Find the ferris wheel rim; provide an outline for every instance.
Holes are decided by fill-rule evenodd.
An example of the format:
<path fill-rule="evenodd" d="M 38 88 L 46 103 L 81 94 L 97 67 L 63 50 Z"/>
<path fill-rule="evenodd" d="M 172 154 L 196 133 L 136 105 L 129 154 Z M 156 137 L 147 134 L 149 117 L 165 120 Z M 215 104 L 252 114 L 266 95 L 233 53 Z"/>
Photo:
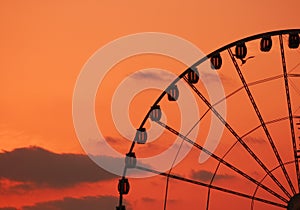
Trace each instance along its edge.
<path fill-rule="evenodd" d="M 209 59 L 216 54 L 227 50 L 235 46 L 240 43 L 246 43 L 250 41 L 257 40 L 267 36 L 273 37 L 274 36 L 281 36 L 281 40 L 282 39 L 282 35 L 285 35 L 293 33 L 300 33 L 300 29 L 285 29 L 283 30 L 279 30 L 261 33 L 246 37 L 230 43 L 222 47 L 221 47 L 214 51 L 201 58 L 196 62 L 185 70 L 172 82 L 170 84 L 159 96 L 152 105 L 151 107 L 153 107 L 157 106 L 166 94 L 168 89 L 173 86 L 180 80 L 184 78 L 185 76 L 191 69 L 196 67 L 200 65 L 204 62 Z M 145 116 L 140 125 L 137 129 L 143 129 L 144 126 L 149 117 L 152 110 L 150 109 Z M 134 141 L 133 141 L 130 148 L 129 153 L 132 153 L 133 150 L 136 142 Z M 126 164 L 125 166 L 123 176 L 123 178 L 125 178 L 127 169 Z M 208 190 L 212 189 L 209 186 Z M 254 202 L 253 198 L 251 202 Z M 289 161 L 292 162 L 296 162 L 294 161 Z M 254 194 L 253 197 L 255 196 Z"/>
<path fill-rule="evenodd" d="M 240 39 L 223 46 L 199 59 L 199 60 L 182 72 L 174 81 L 170 83 L 169 87 L 174 85 L 187 74 L 190 69 L 198 66 L 210 58 L 216 53 L 220 53 L 230 48 L 235 46 L 239 43 L 244 42 L 244 43 L 258 39 L 262 38 L 266 36 L 270 36 L 283 35 L 291 33 L 300 33 L 300 28 L 298 29 L 291 29 L 277 30 L 268 32 L 264 32 L 259 34 L 257 34 Z M 165 95 L 168 88 L 166 88 L 164 92 L 160 95 L 152 105 L 153 106 L 155 106 L 159 104 L 159 103 Z M 143 127 L 149 116 L 151 111 L 151 108 L 149 111 L 138 128 L 143 128 Z"/>

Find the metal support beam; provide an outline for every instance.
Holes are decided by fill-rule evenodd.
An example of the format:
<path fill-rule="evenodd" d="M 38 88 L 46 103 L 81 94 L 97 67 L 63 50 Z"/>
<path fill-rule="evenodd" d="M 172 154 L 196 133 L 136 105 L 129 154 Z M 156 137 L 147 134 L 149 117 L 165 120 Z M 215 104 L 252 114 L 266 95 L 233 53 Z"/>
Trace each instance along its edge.
<path fill-rule="evenodd" d="M 254 159 L 262 168 L 272 179 L 280 188 L 290 199 L 291 197 L 291 195 L 290 194 L 278 180 L 270 171 L 265 165 L 250 148 L 243 140 L 235 131 L 226 121 L 220 114 L 210 103 L 196 87 L 192 84 L 185 78 L 184 77 L 185 80 L 200 98 L 212 111 L 219 119 L 224 125 L 232 134 L 246 150 Z"/>
<path fill-rule="evenodd" d="M 157 123 L 171 132 L 177 136 L 178 136 L 195 147 L 209 155 L 213 158 L 220 162 L 231 169 L 245 178 L 259 186 L 271 194 L 285 202 L 288 202 L 288 200 L 284 198 L 277 193 L 272 190 L 256 180 L 245 173 L 231 164 L 216 155 L 190 139 L 177 131 L 169 126 L 159 121 L 157 121 Z"/>
<path fill-rule="evenodd" d="M 295 132 L 294 127 L 292 110 L 290 94 L 289 87 L 288 76 L 287 71 L 285 58 L 284 47 L 283 42 L 282 35 L 279 35 L 280 47 L 281 56 L 282 60 L 282 65 L 284 78 L 285 86 L 286 97 L 288 108 L 289 117 L 290 127 L 291 136 L 292 138 L 293 152 L 295 160 L 295 166 L 297 177 L 298 189 L 298 193 L 300 189 L 300 179 L 299 166 L 299 162 L 297 154 L 297 150 Z"/>
<path fill-rule="evenodd" d="M 178 176 L 178 175 L 171 174 L 169 175 L 166 173 L 157 171 L 153 169 L 149 169 L 141 166 L 136 166 L 137 169 L 149 172 L 163 176 L 169 176 L 170 178 L 194 184 L 201 186 L 208 187 L 215 190 L 226 193 L 231 194 L 242 197 L 255 200 L 268 204 L 279 207 L 283 208 L 287 208 L 287 206 L 283 204 L 278 203 L 264 199 L 258 197 L 254 197 L 251 195 L 250 195 L 235 191 L 220 187 L 204 183 L 194 180 Z"/>
<path fill-rule="evenodd" d="M 295 189 L 289 176 L 281 158 L 279 153 L 273 140 L 269 132 L 261 114 L 255 101 L 243 75 L 241 71 L 231 50 L 232 49 L 227 49 L 228 52 L 236 69 L 239 76 L 241 80 L 249 98 L 259 120 L 265 133 L 268 140 L 270 144 L 278 162 L 291 189 L 294 195 L 296 193 Z M 284 188 L 285 193 L 287 193 L 287 192 Z M 288 196 L 291 197 L 291 195 Z"/>

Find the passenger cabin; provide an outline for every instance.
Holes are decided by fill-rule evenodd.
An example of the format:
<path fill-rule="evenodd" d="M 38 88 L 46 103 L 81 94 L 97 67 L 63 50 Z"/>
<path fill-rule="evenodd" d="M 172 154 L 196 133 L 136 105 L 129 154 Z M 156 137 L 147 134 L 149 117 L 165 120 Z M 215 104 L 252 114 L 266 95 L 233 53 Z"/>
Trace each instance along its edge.
<path fill-rule="evenodd" d="M 188 81 L 193 84 L 196 84 L 199 80 L 199 73 L 196 67 L 192 67 L 194 68 L 190 68 L 188 72 Z"/>
<path fill-rule="evenodd" d="M 289 34 L 289 39 L 288 44 L 289 48 L 293 49 L 297 49 L 299 46 L 299 34 L 297 33 L 293 33 Z"/>
<path fill-rule="evenodd" d="M 156 122 L 160 120 L 162 115 L 162 113 L 159 105 L 156 105 L 151 107 L 151 111 L 149 116 L 151 120 Z"/>
<path fill-rule="evenodd" d="M 129 182 L 127 178 L 123 178 L 119 180 L 118 189 L 119 193 L 123 195 L 125 195 L 129 193 L 129 191 L 130 187 Z"/>
<path fill-rule="evenodd" d="M 261 39 L 260 46 L 260 50 L 263 52 L 269 52 L 271 50 L 272 46 L 272 40 L 270 36 L 266 36 L 268 37 L 264 37 Z"/>
<path fill-rule="evenodd" d="M 216 53 L 218 54 L 213 55 L 210 60 L 211 62 L 211 68 L 217 70 L 221 68 L 222 64 L 222 58 L 220 54 L 221 53 Z"/>
<path fill-rule="evenodd" d="M 171 101 L 176 101 L 178 99 L 179 95 L 179 91 L 177 85 L 173 85 L 175 86 L 169 87 L 168 92 L 168 100 Z"/>
<path fill-rule="evenodd" d="M 246 57 L 247 53 L 247 48 L 244 42 L 240 43 L 239 42 L 236 46 L 235 50 L 235 54 L 236 58 L 240 59 L 244 59 Z"/>
<path fill-rule="evenodd" d="M 137 159 L 136 161 L 136 156 L 134 152 L 129 152 L 131 153 L 127 153 L 126 156 L 125 160 L 125 164 L 127 168 L 134 168 L 136 167 Z"/>
<path fill-rule="evenodd" d="M 135 137 L 135 141 L 139 144 L 145 144 L 147 140 L 147 133 L 145 128 L 139 128 L 141 129 L 137 129 L 136 135 Z"/>

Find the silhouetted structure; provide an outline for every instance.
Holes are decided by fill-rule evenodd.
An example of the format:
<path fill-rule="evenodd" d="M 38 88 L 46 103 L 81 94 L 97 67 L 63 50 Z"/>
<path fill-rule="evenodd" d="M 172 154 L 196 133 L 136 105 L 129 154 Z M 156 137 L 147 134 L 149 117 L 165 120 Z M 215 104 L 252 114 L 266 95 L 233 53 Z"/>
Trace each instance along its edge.
<path fill-rule="evenodd" d="M 135 139 L 130 148 L 130 152 L 126 154 L 126 161 L 123 178 L 119 180 L 118 188 L 120 195 L 120 201 L 117 210 L 125 210 L 125 206 L 122 204 L 123 196 L 129 193 L 129 182 L 125 177 L 127 168 L 134 168 L 166 177 L 169 179 L 174 179 L 208 188 L 208 192 L 206 206 L 208 210 L 210 201 L 211 189 L 217 191 L 251 200 L 253 210 L 253 202 L 258 201 L 272 206 L 279 207 L 289 210 L 300 210 L 300 193 L 299 148 L 300 145 L 296 143 L 296 137 L 294 127 L 294 118 L 300 118 L 300 116 L 293 116 L 290 96 L 289 83 L 288 77 L 300 77 L 300 74 L 288 74 L 285 56 L 283 38 L 284 34 L 288 36 L 288 47 L 296 50 L 299 46 L 299 37 L 300 29 L 291 29 L 289 30 L 282 30 L 264 33 L 248 37 L 229 44 L 207 55 L 199 60 L 176 78 L 158 98 L 152 106 L 142 122 L 136 134 Z M 220 121 L 240 145 L 257 164 L 265 174 L 263 180 L 257 180 L 252 174 L 248 174 L 225 160 L 224 156 L 221 157 L 205 148 L 184 134 L 161 121 L 161 117 L 162 111 L 159 105 L 160 101 L 167 95 L 169 101 L 176 101 L 179 96 L 179 90 L 176 84 L 180 80 L 184 80 L 194 92 L 204 103 L 207 107 Z M 241 90 L 245 91 L 256 116 L 259 121 L 260 125 L 247 132 L 247 135 L 260 128 L 264 133 L 278 164 L 275 169 L 269 169 L 265 163 L 256 154 L 243 139 L 246 135 L 240 136 L 238 133 L 222 116 L 215 107 L 219 102 L 215 104 L 211 104 L 205 96 L 195 85 L 199 80 L 198 66 L 210 59 L 212 69 L 221 69 L 223 64 L 221 53 L 228 51 L 230 59 L 243 85 L 242 87 L 229 94 L 224 99 L 237 93 Z M 199 150 L 202 151 L 218 162 L 218 167 L 212 175 L 211 182 L 207 183 L 173 174 L 169 170 L 169 173 L 159 171 L 136 165 L 136 158 L 134 153 L 132 152 L 136 143 L 141 144 L 145 144 L 147 140 L 147 134 L 144 126 L 149 117 L 154 122 L 155 122 L 171 133 L 175 135 Z M 259 84 L 277 79 L 284 78 L 284 84 L 288 116 L 284 119 L 289 121 L 289 130 L 291 138 L 293 156 L 294 160 L 288 163 L 294 164 L 295 172 L 297 176 L 296 185 L 292 182 L 285 165 L 281 157 L 267 126 L 268 122 L 265 121 L 249 87 L 250 85 Z M 250 60 L 256 56 L 250 56 L 246 58 L 247 54 L 247 50 L 246 43 L 253 40 L 260 40 L 260 51 L 265 53 L 272 49 L 272 40 L 275 36 L 279 38 L 281 60 L 283 73 L 282 75 L 247 83 L 239 65 L 236 60 L 241 60 L 243 66 L 249 58 Z M 255 193 L 253 194 L 242 193 L 235 190 L 231 190 L 228 184 L 228 188 L 216 186 L 213 182 L 215 178 L 220 165 L 226 167 L 257 186 Z M 282 181 L 271 172 L 278 168 L 282 171 L 284 181 L 288 187 L 282 185 Z M 258 188 L 262 189 L 269 197 L 276 198 L 276 201 L 266 198 L 259 197 L 256 193 Z M 275 191 L 263 182 L 266 177 L 279 189 Z M 165 197 L 165 205 L 168 198 L 167 193 L 169 188 L 166 188 Z M 235 47 L 235 54 L 231 51 Z M 283 119 L 273 120 L 277 122 Z M 300 122 L 295 124 L 299 126 Z"/>

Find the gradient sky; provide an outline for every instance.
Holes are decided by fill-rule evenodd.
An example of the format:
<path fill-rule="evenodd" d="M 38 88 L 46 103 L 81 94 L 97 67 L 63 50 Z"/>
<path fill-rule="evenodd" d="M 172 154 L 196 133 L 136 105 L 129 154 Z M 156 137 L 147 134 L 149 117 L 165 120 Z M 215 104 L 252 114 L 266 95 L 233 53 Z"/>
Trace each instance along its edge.
<path fill-rule="evenodd" d="M 156 1 L 146 2 L 133 0 L 129 1 L 46 1 L 30 0 L 26 1 L 0 0 L 0 7 L 0 76 L 1 108 L 0 131 L 0 209 L 22 209 L 26 210 L 39 209 L 111 209 L 117 204 L 117 178 L 98 167 L 87 158 L 76 136 L 72 120 L 72 98 L 76 80 L 83 66 L 93 53 L 107 43 L 126 35 L 142 32 L 160 32 L 174 34 L 192 42 L 206 54 L 224 45 L 241 38 L 258 33 L 280 29 L 299 28 L 299 13 L 300 1 L 294 0 L 284 2 L 276 0 L 272 1 L 206 1 Z M 129 209 L 145 209 L 162 208 L 165 179 L 160 177 L 133 180 L 133 191 L 125 198 Z M 132 71 L 153 66 L 168 69 L 176 73 L 183 71 L 185 67 L 176 61 L 161 57 L 146 56 L 129 59 L 115 68 L 114 72 L 123 71 L 115 77 L 117 82 Z M 206 189 L 201 190 L 196 186 L 173 182 L 169 205 L 173 209 L 182 209 L 188 205 L 190 209 L 197 209 L 206 199 Z M 182 164 L 175 169 L 177 173 L 190 177 L 204 179 L 210 172 L 209 167 L 215 167 L 217 163 L 211 160 L 199 167 L 197 163 L 199 152 L 193 150 Z M 257 125 L 257 119 L 252 120 L 250 111 L 237 114 L 235 110 L 241 106 L 248 111 L 249 102 L 240 101 L 238 97 L 228 102 L 228 117 L 234 126 L 242 125 L 238 131 L 243 134 L 249 127 Z M 268 63 L 257 55 L 253 46 L 249 51 L 257 56 L 257 60 L 245 67 L 245 74 L 251 81 L 271 74 L 254 73 L 246 70 L 272 69 L 275 76 L 281 69 L 278 51 L 270 56 Z M 258 89 L 259 98 L 268 98 L 271 102 L 261 105 L 262 110 L 266 111 L 266 121 L 279 117 L 285 116 L 286 112 L 278 113 L 275 105 L 282 106 L 282 97 L 271 96 L 267 88 Z M 97 119 L 105 135 L 118 150 L 125 153 L 128 143 L 118 144 L 119 137 L 108 116 L 104 119 Z M 246 189 L 240 186 L 241 181 L 224 168 L 220 168 L 220 178 L 215 182 L 222 186 L 227 186 L 230 181 L 234 189 L 246 192 L 254 188 Z M 99 114 L 108 113 L 109 101 L 101 103 L 101 94 L 110 99 L 115 83 L 102 85 L 95 107 L 102 107 L 101 111 L 95 110 Z M 232 70 L 228 69 L 220 73 L 225 84 L 225 91 L 228 93 L 240 86 L 235 77 L 230 77 Z M 262 131 L 257 131 L 256 135 L 248 138 L 250 143 L 261 155 L 265 152 L 259 144 L 266 144 Z M 149 105 L 142 107 L 138 101 L 133 103 L 133 107 L 137 107 L 139 115 L 134 112 L 129 113 L 136 125 L 142 118 Z M 237 165 L 250 173 L 254 173 L 251 164 L 244 166 L 244 161 L 238 160 L 240 150 L 236 149 L 235 155 L 230 156 L 228 160 L 236 161 Z M 222 206 L 227 198 L 217 192 L 212 199 L 212 209 Z M 216 151 L 222 154 L 235 140 L 227 138 L 230 134 L 225 132 L 223 139 L 228 140 Z M 161 145 L 150 152 L 145 149 L 139 149 L 144 155 L 153 155 L 163 150 L 169 143 Z M 270 127 L 279 139 L 285 138 L 279 130 L 287 126 L 283 124 Z M 272 83 L 269 88 L 282 95 L 282 84 Z M 289 51 L 290 59 L 290 68 L 297 64 L 297 57 Z M 157 91 L 140 97 L 148 97 L 150 103 L 154 101 Z M 209 123 L 207 119 L 203 126 L 204 132 L 198 136 L 206 136 Z M 270 160 L 265 160 L 271 168 L 277 166 Z M 281 151 L 286 160 L 290 158 L 283 149 Z M 237 205 L 242 205 L 248 201 L 242 200 Z M 281 149 L 285 144 L 278 140 Z M 299 97 L 294 89 L 295 99 Z M 199 102 L 200 109 L 205 106 Z M 262 175 L 260 170 L 257 177 Z M 219 204 L 217 198 L 222 199 Z"/>

